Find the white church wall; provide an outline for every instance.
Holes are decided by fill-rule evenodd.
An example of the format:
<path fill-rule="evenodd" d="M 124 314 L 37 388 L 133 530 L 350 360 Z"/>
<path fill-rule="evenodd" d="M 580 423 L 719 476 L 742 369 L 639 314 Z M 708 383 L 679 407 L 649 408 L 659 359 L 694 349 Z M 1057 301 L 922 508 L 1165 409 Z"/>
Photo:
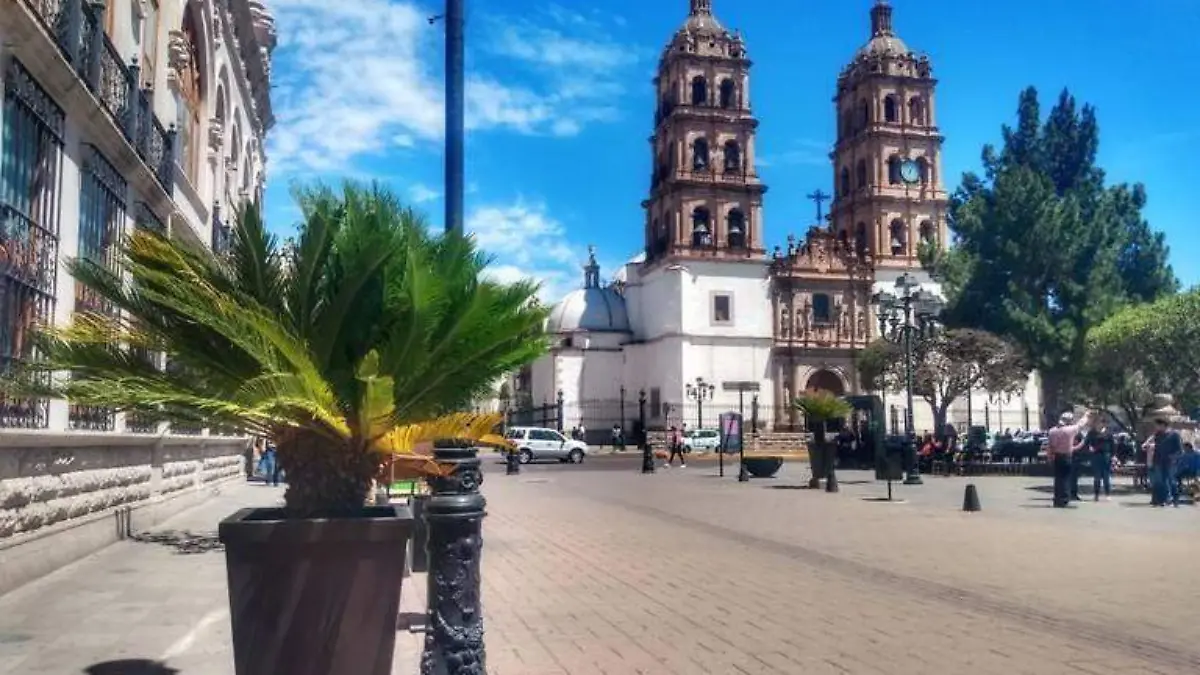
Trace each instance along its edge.
<path fill-rule="evenodd" d="M 633 415 L 636 415 L 637 392 L 645 388 L 647 396 L 647 420 L 655 426 L 665 421 L 662 404 L 671 404 L 677 406 L 682 402 L 683 377 L 682 373 L 683 351 L 681 338 L 675 336 L 649 342 L 629 344 L 624 348 L 624 360 L 623 377 L 628 393 L 629 400 L 633 402 Z"/>
<path fill-rule="evenodd" d="M 709 426 L 715 425 L 716 413 L 738 410 L 738 392 L 726 391 L 722 385 L 726 382 L 756 382 L 759 386 L 759 403 L 764 417 L 774 404 L 774 389 L 770 376 L 772 345 L 770 338 L 735 338 L 715 336 L 706 338 L 693 336 L 683 347 L 683 360 L 682 377 L 675 390 L 676 400 L 683 402 L 688 412 L 686 421 L 690 426 L 696 423 L 696 404 L 686 398 L 686 385 L 700 377 L 715 386 L 713 398 L 705 403 L 704 425 Z M 745 393 L 743 400 L 744 415 L 750 417 L 752 393 Z"/>
<path fill-rule="evenodd" d="M 538 358 L 531 366 L 531 375 L 532 405 L 537 406 L 553 401 L 556 395 L 555 373 L 557 356 L 555 352 L 550 352 Z"/>
<path fill-rule="evenodd" d="M 626 289 L 626 305 L 632 327 L 638 340 L 654 340 L 666 335 L 678 334 L 682 328 L 682 307 L 680 289 L 684 272 L 679 268 L 657 267 L 644 276 L 635 272 L 630 277 L 630 282 Z"/>
<path fill-rule="evenodd" d="M 767 277 L 768 267 L 763 262 L 732 263 L 727 261 L 719 262 L 689 261 L 686 272 L 680 272 L 683 279 L 679 292 L 682 308 L 682 332 L 687 335 L 700 336 L 720 336 L 771 339 L 773 327 Z M 731 298 L 730 310 L 731 316 L 728 322 L 717 321 L 714 312 L 715 297 L 719 295 L 727 295 Z"/>

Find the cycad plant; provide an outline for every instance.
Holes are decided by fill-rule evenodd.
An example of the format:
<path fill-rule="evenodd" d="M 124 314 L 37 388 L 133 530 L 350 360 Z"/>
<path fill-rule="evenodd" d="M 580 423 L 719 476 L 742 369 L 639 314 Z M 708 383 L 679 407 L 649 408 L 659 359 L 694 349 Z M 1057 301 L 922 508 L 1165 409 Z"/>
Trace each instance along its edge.
<path fill-rule="evenodd" d="M 810 484 L 815 488 L 820 478 L 831 473 L 836 459 L 826 440 L 826 434 L 829 422 L 848 419 L 854 408 L 844 399 L 824 390 L 805 392 L 794 401 L 795 408 L 804 414 L 808 427 L 814 438 L 813 448 L 809 451 L 811 465 L 813 470 Z"/>
<path fill-rule="evenodd" d="M 387 455 L 397 452 L 402 474 L 435 474 L 443 469 L 412 450 L 432 435 L 469 435 L 490 426 L 487 419 L 451 417 L 504 373 L 531 361 L 546 349 L 542 329 L 545 313 L 534 301 L 535 283 L 498 284 L 481 276 L 488 261 L 469 238 L 457 233 L 433 234 L 424 220 L 381 187 L 347 184 L 340 193 L 323 186 L 296 192 L 303 216 L 293 244 L 284 247 L 267 231 L 255 205 L 244 208 L 233 227 L 231 249 L 226 255 L 140 230 L 125 243 L 116 272 L 82 258 L 69 263 L 74 277 L 121 310 L 120 317 L 78 313 L 70 327 L 39 334 L 42 358 L 17 386 L 29 387 L 41 372 L 61 373 L 47 394 L 82 403 L 156 415 L 162 418 L 231 426 L 275 438 L 280 465 L 287 476 L 286 511 L 289 517 L 338 516 L 359 510 Z M 135 353 L 164 351 L 171 366 L 160 370 Z"/>

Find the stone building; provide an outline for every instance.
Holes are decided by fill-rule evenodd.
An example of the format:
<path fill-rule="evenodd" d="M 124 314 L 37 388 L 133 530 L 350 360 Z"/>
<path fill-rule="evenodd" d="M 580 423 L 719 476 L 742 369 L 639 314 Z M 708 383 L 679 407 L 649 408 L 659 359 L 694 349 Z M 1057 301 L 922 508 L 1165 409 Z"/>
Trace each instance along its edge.
<path fill-rule="evenodd" d="M 756 120 L 750 105 L 751 63 L 746 39 L 724 27 L 714 14 L 711 0 L 691 0 L 687 19 L 668 41 L 659 62 L 655 84 L 650 191 L 645 201 L 644 251 L 618 270 L 611 284 L 603 284 L 593 255 L 585 267 L 585 284 L 556 305 L 546 328 L 555 337 L 552 351 L 509 382 L 514 401 L 535 406 L 554 403 L 562 391 L 563 425 L 585 424 L 592 431 L 635 418 L 637 391 L 646 391 L 651 425 L 714 423 L 712 412 L 742 409 L 749 416 L 749 401 L 756 396 L 764 428 L 793 430 L 798 421 L 790 403 L 803 391 L 819 389 L 841 394 L 861 393 L 854 355 L 880 334 L 872 297 L 878 290 L 891 290 L 902 273 L 916 277 L 924 289 L 940 295 L 940 289 L 919 266 L 920 245 L 946 245 L 948 197 L 941 168 L 942 137 L 936 118 L 936 82 L 930 60 L 911 51 L 894 31 L 890 3 L 875 0 L 865 42 L 837 78 L 834 103 L 838 132 L 830 154 L 834 193 L 829 217 L 767 252 L 763 201 L 767 191 L 754 166 Z M 1035 377 L 1023 396 L 1003 401 L 975 391 L 974 420 L 994 428 L 1036 426 L 1039 403 Z M 894 426 L 903 424 L 906 402 L 902 392 L 882 392 Z M 912 411 L 917 432 L 933 429 L 929 406 L 918 399 Z M 950 420 L 962 425 L 967 415 L 961 401 L 951 411 Z M 697 400 L 698 379 L 713 387 L 707 400 Z"/>
<path fill-rule="evenodd" d="M 62 262 L 80 256 L 114 265 L 119 242 L 137 228 L 148 228 L 219 250 L 229 241 L 225 220 L 245 201 L 261 198 L 265 176 L 264 140 L 274 121 L 270 98 L 270 56 L 276 40 L 273 18 L 261 0 L 9 0 L 0 5 L 0 77 L 4 92 L 0 129 L 0 370 L 35 357 L 29 337 L 34 324 L 67 324 L 76 310 L 111 311 L 72 279 Z M 130 527 L 146 525 L 206 496 L 203 485 L 240 474 L 247 439 L 218 435 L 215 431 L 167 424 L 62 401 L 0 399 L 0 593 L 107 543 Z M 162 367 L 162 355 L 142 354 Z M 112 511 L 124 513 L 113 529 Z"/>

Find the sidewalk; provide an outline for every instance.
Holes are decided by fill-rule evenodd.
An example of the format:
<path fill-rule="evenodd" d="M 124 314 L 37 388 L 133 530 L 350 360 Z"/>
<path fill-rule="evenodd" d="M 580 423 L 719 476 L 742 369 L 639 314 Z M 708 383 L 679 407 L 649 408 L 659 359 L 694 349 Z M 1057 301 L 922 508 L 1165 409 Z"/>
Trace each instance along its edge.
<path fill-rule="evenodd" d="M 484 487 L 489 513 L 484 529 L 483 598 L 489 675 L 952 675 L 1176 675 L 1200 671 L 1200 637 L 1191 596 L 1178 592 L 1190 584 L 1196 512 L 1128 509 L 1174 523 L 1177 529 L 1138 533 L 1109 525 L 1122 506 L 1070 512 L 991 507 L 1023 495 L 991 488 L 987 512 L 963 515 L 950 500 L 953 485 L 928 490 L 929 503 L 881 505 L 854 488 L 837 495 L 791 488 L 788 482 L 716 480 L 711 468 L 654 475 L 548 469 L 510 477 L 489 467 Z M 180 556 L 163 544 L 124 542 L 0 599 L 0 675 L 77 675 L 98 662 L 123 658 L 162 660 L 169 668 L 120 675 L 228 675 L 232 672 L 223 555 L 215 550 Z M 212 533 L 218 520 L 242 505 L 273 503 L 281 494 L 273 488 L 239 485 L 169 523 L 174 529 Z M 423 637 L 403 629 L 398 631 L 395 675 L 416 675 Z M 401 615 L 423 612 L 424 575 L 405 579 Z M 203 537 L 189 548 L 204 551 Z"/>

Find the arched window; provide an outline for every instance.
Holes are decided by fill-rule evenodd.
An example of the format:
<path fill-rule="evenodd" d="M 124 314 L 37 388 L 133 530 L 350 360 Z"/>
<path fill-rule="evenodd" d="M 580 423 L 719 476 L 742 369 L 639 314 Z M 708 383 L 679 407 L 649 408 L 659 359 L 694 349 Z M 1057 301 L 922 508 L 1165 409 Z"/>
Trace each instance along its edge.
<path fill-rule="evenodd" d="M 869 251 L 868 233 L 866 223 L 860 222 L 856 225 L 855 236 L 855 251 L 861 256 L 866 255 Z"/>
<path fill-rule="evenodd" d="M 909 113 L 910 123 L 915 126 L 924 126 L 926 122 L 925 107 L 923 99 L 919 96 L 913 96 L 909 101 Z"/>
<path fill-rule="evenodd" d="M 707 247 L 712 245 L 710 218 L 710 211 L 705 207 L 701 206 L 695 208 L 692 213 L 692 245 L 698 247 Z"/>
<path fill-rule="evenodd" d="M 926 220 L 920 224 L 919 233 L 920 231 L 920 239 L 923 244 L 929 244 L 934 243 L 935 239 L 933 222 Z"/>
<path fill-rule="evenodd" d="M 728 237 L 728 248 L 737 249 L 745 248 L 747 240 L 745 218 L 744 214 L 739 208 L 733 208 L 728 212 L 726 220 Z"/>
<path fill-rule="evenodd" d="M 840 194 L 844 197 L 848 196 L 851 190 L 851 181 L 850 172 L 847 167 L 843 167 L 840 176 Z"/>
<path fill-rule="evenodd" d="M 244 155 L 244 164 L 242 174 L 242 193 L 240 196 L 244 199 L 252 199 L 253 195 L 250 194 L 252 181 L 252 169 L 250 160 L 251 154 L 248 150 Z"/>
<path fill-rule="evenodd" d="M 856 169 L 856 181 L 857 188 L 861 189 L 867 187 L 868 183 L 868 177 L 867 164 L 865 159 L 860 159 L 857 164 Z"/>
<path fill-rule="evenodd" d="M 694 139 L 692 148 L 693 154 L 693 169 L 696 171 L 704 171 L 708 170 L 709 164 L 709 150 L 707 140 L 702 137 Z"/>
<path fill-rule="evenodd" d="M 919 157 L 916 161 L 918 166 L 921 184 L 928 184 L 930 181 L 930 166 L 928 160 L 924 157 Z"/>
<path fill-rule="evenodd" d="M 865 98 L 860 100 L 859 107 L 858 125 L 860 129 L 864 128 L 869 124 L 870 118 L 870 109 L 868 101 Z"/>
<path fill-rule="evenodd" d="M 884 116 L 886 122 L 893 123 L 898 121 L 898 111 L 895 97 L 890 95 L 885 97 L 884 102 Z"/>
<path fill-rule="evenodd" d="M 720 107 L 726 109 L 734 108 L 736 103 L 735 98 L 736 92 L 734 82 L 730 79 L 725 79 L 721 82 L 719 91 Z"/>
<path fill-rule="evenodd" d="M 188 57 L 179 75 L 178 145 L 179 151 L 179 164 L 188 179 L 195 185 L 200 170 L 201 142 L 201 120 L 204 109 L 203 72 L 203 63 L 200 48 L 201 43 L 195 16 L 197 10 L 193 7 L 185 10 L 181 31 L 185 40 Z"/>
<path fill-rule="evenodd" d="M 707 104 L 708 95 L 706 79 L 699 75 L 693 78 L 691 85 L 692 89 L 691 96 L 691 104 L 695 106 L 702 106 Z"/>
<path fill-rule="evenodd" d="M 890 229 L 890 246 L 892 255 L 896 256 L 905 255 L 907 251 L 907 241 L 905 227 L 905 223 L 900 219 L 896 219 L 891 222 Z"/>
<path fill-rule="evenodd" d="M 898 155 L 892 155 L 888 160 L 887 164 L 888 172 L 888 180 L 889 184 L 894 185 L 901 183 L 901 161 Z"/>
<path fill-rule="evenodd" d="M 742 169 L 742 164 L 740 154 L 740 147 L 737 141 L 732 139 L 726 141 L 724 145 L 724 169 L 725 173 L 741 173 Z"/>
<path fill-rule="evenodd" d="M 830 297 L 826 294 L 821 293 L 817 293 L 812 296 L 812 316 L 814 323 L 821 324 L 826 324 L 832 322 Z"/>

